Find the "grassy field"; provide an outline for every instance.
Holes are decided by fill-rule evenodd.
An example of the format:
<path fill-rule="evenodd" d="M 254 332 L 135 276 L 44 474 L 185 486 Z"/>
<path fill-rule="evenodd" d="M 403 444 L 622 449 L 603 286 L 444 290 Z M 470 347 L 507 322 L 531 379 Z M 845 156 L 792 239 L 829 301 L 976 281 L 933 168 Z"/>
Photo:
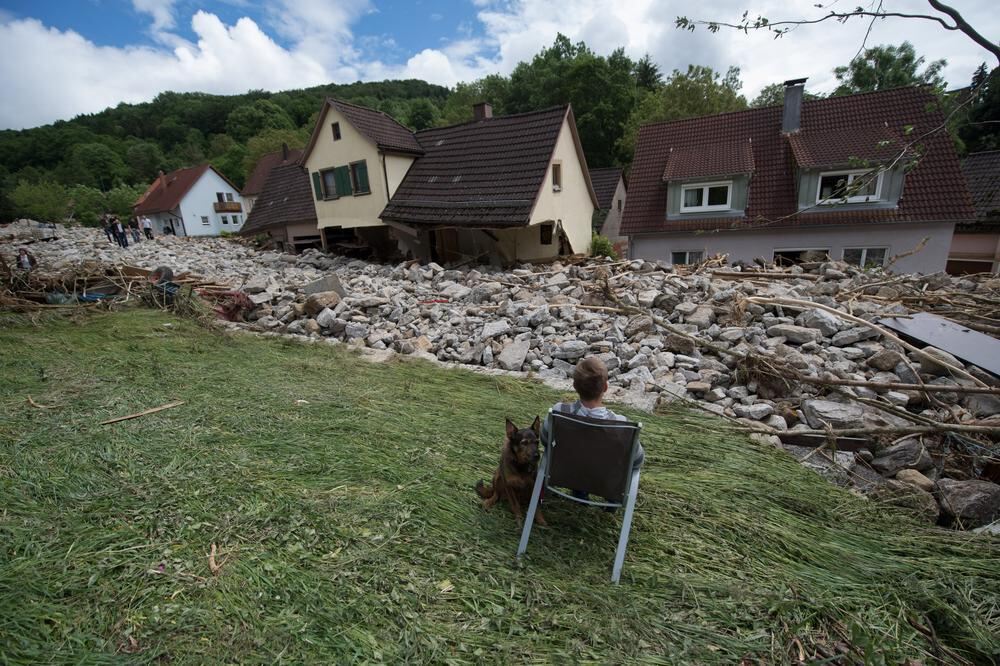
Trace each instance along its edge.
<path fill-rule="evenodd" d="M 495 467 L 505 414 L 524 425 L 561 396 L 534 382 L 474 375 L 404 359 L 376 366 L 343 349 L 219 333 L 156 312 L 134 310 L 31 325 L 7 318 L 0 327 L 0 662 L 398 662 L 657 661 L 669 663 L 781 663 L 847 648 L 855 662 L 898 663 L 905 659 L 988 662 L 1000 661 L 1000 550 L 995 539 L 928 528 L 827 484 L 780 451 L 753 444 L 716 421 L 681 411 L 643 419 L 647 460 L 621 586 L 610 586 L 609 574 L 620 517 L 554 500 L 545 505 L 550 527 L 535 530 L 524 565 L 513 564 L 519 528 L 508 510 L 481 511 L 471 486 Z M 183 399 L 182 407 L 103 427 L 100 420 Z M 214 542 L 222 568 L 213 576 L 207 556 Z"/>

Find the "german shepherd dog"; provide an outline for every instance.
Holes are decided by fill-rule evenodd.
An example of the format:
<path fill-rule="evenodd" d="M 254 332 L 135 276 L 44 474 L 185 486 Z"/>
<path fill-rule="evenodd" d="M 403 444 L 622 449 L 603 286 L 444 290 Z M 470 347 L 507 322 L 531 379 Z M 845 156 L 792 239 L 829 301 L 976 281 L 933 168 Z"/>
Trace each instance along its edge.
<path fill-rule="evenodd" d="M 521 521 L 529 504 L 538 469 L 540 420 L 537 416 L 529 428 L 518 429 L 510 419 L 506 419 L 506 434 L 499 465 L 493 476 L 492 485 L 487 485 L 480 479 L 476 485 L 476 491 L 482 499 L 483 508 L 488 509 L 502 499 L 507 500 L 514 515 Z M 540 509 L 536 510 L 535 521 L 541 525 L 547 525 Z"/>

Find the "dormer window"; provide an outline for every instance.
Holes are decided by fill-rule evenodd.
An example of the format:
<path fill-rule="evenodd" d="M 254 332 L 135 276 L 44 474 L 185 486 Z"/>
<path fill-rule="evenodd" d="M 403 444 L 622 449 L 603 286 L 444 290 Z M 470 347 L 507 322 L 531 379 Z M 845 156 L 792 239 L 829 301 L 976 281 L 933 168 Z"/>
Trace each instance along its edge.
<path fill-rule="evenodd" d="M 829 205 L 847 203 L 868 203 L 882 201 L 881 195 L 883 175 L 883 171 L 855 170 L 850 171 L 824 172 L 820 174 L 816 199 L 816 203 L 823 205 Z"/>
<path fill-rule="evenodd" d="M 721 181 L 717 182 L 689 184 L 681 186 L 681 213 L 696 212 L 722 211 L 731 209 L 733 181 Z"/>

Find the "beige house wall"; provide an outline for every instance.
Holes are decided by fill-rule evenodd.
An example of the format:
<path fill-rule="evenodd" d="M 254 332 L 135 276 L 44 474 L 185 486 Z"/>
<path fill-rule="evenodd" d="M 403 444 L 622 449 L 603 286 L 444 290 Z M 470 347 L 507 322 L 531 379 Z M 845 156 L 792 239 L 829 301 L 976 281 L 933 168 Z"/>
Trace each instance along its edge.
<path fill-rule="evenodd" d="M 399 155 L 387 154 L 384 157 L 384 177 L 387 182 L 387 187 L 388 197 L 384 203 L 388 203 L 388 198 L 394 195 L 410 167 L 414 161 L 413 157 Z"/>
<path fill-rule="evenodd" d="M 388 200 L 389 194 L 383 170 L 380 151 L 372 141 L 355 129 L 348 120 L 333 107 L 328 107 L 319 122 L 319 135 L 305 163 L 312 184 L 313 173 L 362 160 L 366 161 L 371 194 L 341 197 L 327 200 L 314 200 L 319 228 L 335 227 L 352 228 L 384 226 L 378 216 Z M 331 127 L 334 122 L 339 122 L 341 139 L 334 141 Z"/>
<path fill-rule="evenodd" d="M 553 256 L 558 252 L 558 235 L 554 234 L 553 246 L 540 245 L 540 230 L 534 226 L 547 222 L 555 223 L 557 229 L 560 225 L 569 239 L 574 253 L 589 253 L 592 232 L 591 228 L 594 206 L 588 188 L 584 164 L 580 160 L 568 121 L 564 119 L 550 165 L 530 219 L 528 228 L 516 230 L 516 233 L 504 232 L 505 242 L 517 245 L 517 258 L 535 259 Z M 560 192 L 553 191 L 552 165 L 556 163 L 561 164 L 562 187 Z"/>
<path fill-rule="evenodd" d="M 984 233 L 965 233 L 957 232 L 953 235 L 951 245 L 948 255 L 949 262 L 975 261 L 982 262 L 986 270 L 993 271 L 1000 269 L 1000 232 Z"/>
<path fill-rule="evenodd" d="M 623 179 L 619 178 L 610 208 L 600 230 L 601 235 L 605 236 L 614 243 L 628 240 L 625 236 L 620 235 L 620 226 L 624 208 L 626 193 Z M 619 201 L 622 205 L 619 209 Z"/>

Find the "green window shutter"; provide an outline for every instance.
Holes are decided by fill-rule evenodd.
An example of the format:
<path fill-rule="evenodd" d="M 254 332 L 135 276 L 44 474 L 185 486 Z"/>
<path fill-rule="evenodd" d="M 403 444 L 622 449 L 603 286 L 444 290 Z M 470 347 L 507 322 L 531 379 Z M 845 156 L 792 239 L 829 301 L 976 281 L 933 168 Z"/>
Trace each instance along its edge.
<path fill-rule="evenodd" d="M 337 192 L 338 196 L 350 196 L 352 192 L 349 166 L 341 166 L 335 168 L 335 179 Z"/>
<path fill-rule="evenodd" d="M 312 172 L 312 181 L 316 200 L 323 200 L 323 193 L 322 188 L 321 177 L 319 172 Z"/>
<path fill-rule="evenodd" d="M 359 189 L 357 190 L 361 193 L 369 193 L 370 190 L 366 162 L 367 161 L 362 161 L 354 165 Z"/>

